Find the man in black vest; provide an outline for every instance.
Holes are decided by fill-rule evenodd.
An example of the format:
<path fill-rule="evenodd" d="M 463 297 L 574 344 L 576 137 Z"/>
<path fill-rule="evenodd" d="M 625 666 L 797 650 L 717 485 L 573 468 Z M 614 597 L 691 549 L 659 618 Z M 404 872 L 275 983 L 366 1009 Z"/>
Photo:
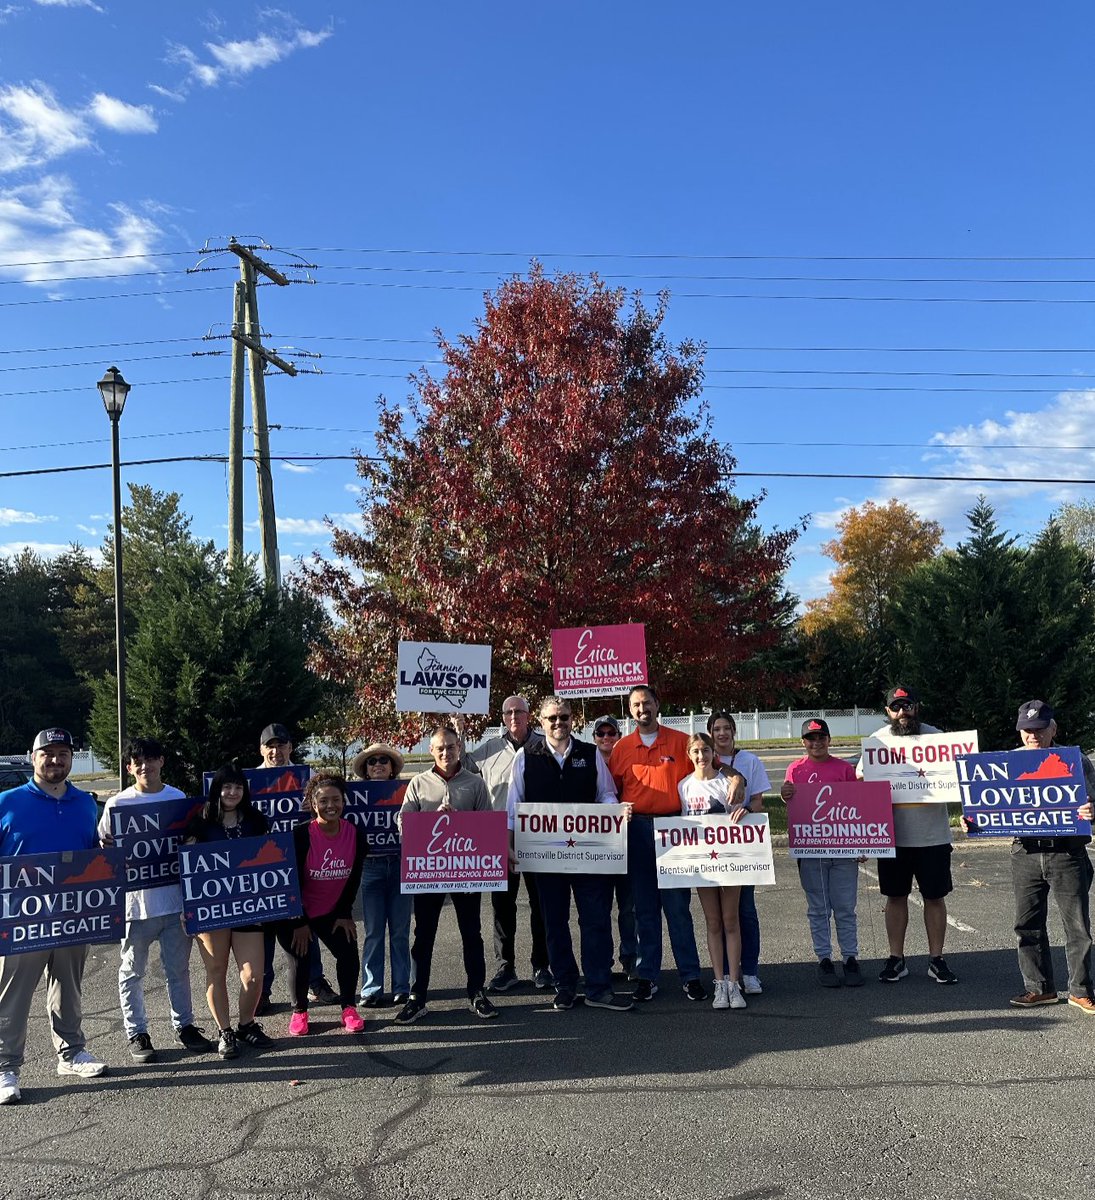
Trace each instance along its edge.
<path fill-rule="evenodd" d="M 586 1005 L 620 1012 L 632 1008 L 632 998 L 613 994 L 611 983 L 613 948 L 611 932 L 612 881 L 611 875 L 560 872 L 534 874 L 545 927 L 550 965 L 557 989 L 553 1007 L 561 1011 L 573 1008 L 577 996 L 578 968 L 574 955 L 569 922 L 571 893 L 578 911 Z M 573 804 L 616 803 L 616 789 L 604 760 L 593 745 L 575 740 L 571 735 L 571 707 L 568 701 L 552 695 L 541 703 L 540 715 L 545 741 L 527 742 L 514 757 L 507 806 L 512 841 L 517 808 L 520 803 Z"/>

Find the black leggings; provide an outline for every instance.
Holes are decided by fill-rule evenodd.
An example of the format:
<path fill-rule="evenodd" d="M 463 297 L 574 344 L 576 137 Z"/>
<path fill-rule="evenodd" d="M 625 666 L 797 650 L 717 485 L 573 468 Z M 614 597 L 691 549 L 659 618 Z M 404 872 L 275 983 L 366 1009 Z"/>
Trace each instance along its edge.
<path fill-rule="evenodd" d="M 308 925 L 314 937 L 324 944 L 335 959 L 340 1004 L 343 1008 L 355 1005 L 360 969 L 360 959 L 357 941 L 349 938 L 342 929 L 335 929 L 333 915 L 308 918 Z M 289 922 L 278 923 L 276 930 L 277 940 L 289 957 L 289 989 L 294 998 L 294 1009 L 298 1012 L 308 1012 L 308 990 L 310 985 L 309 950 L 299 956 L 292 950 L 293 927 Z"/>

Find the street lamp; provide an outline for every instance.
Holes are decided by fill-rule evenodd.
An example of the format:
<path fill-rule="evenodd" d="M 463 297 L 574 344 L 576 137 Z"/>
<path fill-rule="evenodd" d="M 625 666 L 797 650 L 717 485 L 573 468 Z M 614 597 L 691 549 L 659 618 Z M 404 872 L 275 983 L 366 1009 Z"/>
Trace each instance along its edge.
<path fill-rule="evenodd" d="M 112 366 L 97 383 L 112 429 L 113 506 L 114 510 L 114 559 L 116 631 L 119 789 L 126 787 L 125 751 L 125 659 L 122 563 L 122 539 L 120 464 L 119 455 L 119 423 L 130 387 L 116 367 Z"/>

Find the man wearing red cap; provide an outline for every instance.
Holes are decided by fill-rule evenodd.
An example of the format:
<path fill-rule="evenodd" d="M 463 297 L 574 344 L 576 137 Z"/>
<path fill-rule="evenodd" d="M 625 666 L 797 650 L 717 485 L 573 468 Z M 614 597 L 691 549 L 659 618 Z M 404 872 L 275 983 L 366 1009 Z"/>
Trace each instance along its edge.
<path fill-rule="evenodd" d="M 914 879 L 921 894 L 929 953 L 928 976 L 939 984 L 955 984 L 959 981 L 943 957 L 947 917 L 945 898 L 953 889 L 950 863 L 952 842 L 947 806 L 941 803 L 917 803 L 893 805 L 896 857 L 877 859 L 879 887 L 886 899 L 885 923 L 890 955 L 879 975 L 880 981 L 894 983 L 908 975 L 904 949 L 909 916 L 908 903 Z M 889 722 L 870 736 L 902 737 L 941 732 L 937 728 L 919 721 L 919 698 L 912 688 L 898 683 L 887 692 L 885 710 Z M 862 759 L 856 773 L 862 777 Z"/>

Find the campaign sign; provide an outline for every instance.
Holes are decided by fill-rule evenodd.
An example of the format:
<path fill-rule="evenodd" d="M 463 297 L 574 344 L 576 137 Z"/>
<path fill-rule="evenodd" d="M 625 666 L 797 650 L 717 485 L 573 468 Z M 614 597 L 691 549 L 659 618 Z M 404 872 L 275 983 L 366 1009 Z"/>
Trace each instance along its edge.
<path fill-rule="evenodd" d="M 415 812 L 404 813 L 402 821 L 401 893 L 406 894 L 420 892 L 450 893 L 455 892 L 503 891 L 508 888 L 508 836 L 506 814 L 501 811 L 445 811 Z"/>
<path fill-rule="evenodd" d="M 768 815 L 760 813 L 748 814 L 736 824 L 728 813 L 697 816 L 659 817 L 654 819 L 654 838 L 659 888 L 754 885 L 766 885 L 775 883 Z"/>
<path fill-rule="evenodd" d="M 514 830 L 516 855 L 521 872 L 562 872 L 619 875 L 627 872 L 627 830 L 626 811 L 618 804 L 556 804 L 522 803 L 517 807 Z"/>
<path fill-rule="evenodd" d="M 110 830 L 116 846 L 122 849 L 125 857 L 127 889 L 132 890 L 170 885 L 179 883 L 178 847 L 192 818 L 201 811 L 203 800 L 184 798 L 145 801 L 112 805 L 110 812 Z"/>
<path fill-rule="evenodd" d="M 862 775 L 867 782 L 890 782 L 892 790 L 892 803 L 897 804 L 936 803 L 957 803 L 961 800 L 955 764 L 959 755 L 978 753 L 977 730 L 952 733 L 941 733 L 900 736 L 887 732 L 862 739 Z"/>
<path fill-rule="evenodd" d="M 344 818 L 362 827 L 365 833 L 369 854 L 373 856 L 399 855 L 400 849 L 400 837 L 397 818 L 406 790 L 406 781 L 396 780 L 351 782 L 347 784 L 347 803 L 343 813 Z"/>
<path fill-rule="evenodd" d="M 0 957 L 70 945 L 119 941 L 125 929 L 125 866 L 122 850 L 114 848 L 14 856 L 0 859 Z"/>
<path fill-rule="evenodd" d="M 491 669 L 491 646 L 399 641 L 397 664 L 396 709 L 401 712 L 458 713 L 485 714 L 489 712 L 489 689 Z"/>
<path fill-rule="evenodd" d="M 289 831 L 305 817 L 303 796 L 304 788 L 311 775 L 311 769 L 308 765 L 289 764 L 281 767 L 263 767 L 246 769 L 242 772 L 248 783 L 252 805 L 266 816 L 272 832 Z M 203 777 L 204 791 L 208 796 L 209 785 L 214 772 L 205 772 Z"/>
<path fill-rule="evenodd" d="M 179 852 L 180 878 L 183 898 L 184 926 L 188 934 L 243 925 L 250 925 L 297 917 L 302 910 L 292 833 L 280 832 L 256 837 L 222 840 L 180 846 Z"/>
<path fill-rule="evenodd" d="M 1028 749 L 960 756 L 956 765 L 963 807 L 971 837 L 1022 837 L 1091 836 L 1091 823 L 1077 818 L 1077 811 L 1088 799 L 1083 772 L 1082 753 L 1080 748 L 1054 746 L 1044 749 Z"/>
<path fill-rule="evenodd" d="M 881 782 L 849 782 L 797 784 L 793 798 L 787 802 L 790 857 L 896 857 L 890 783 Z"/>
<path fill-rule="evenodd" d="M 646 683 L 648 679 L 644 624 L 628 624 L 551 630 L 553 685 L 555 695 L 572 698 L 626 694 L 632 686 Z"/>

